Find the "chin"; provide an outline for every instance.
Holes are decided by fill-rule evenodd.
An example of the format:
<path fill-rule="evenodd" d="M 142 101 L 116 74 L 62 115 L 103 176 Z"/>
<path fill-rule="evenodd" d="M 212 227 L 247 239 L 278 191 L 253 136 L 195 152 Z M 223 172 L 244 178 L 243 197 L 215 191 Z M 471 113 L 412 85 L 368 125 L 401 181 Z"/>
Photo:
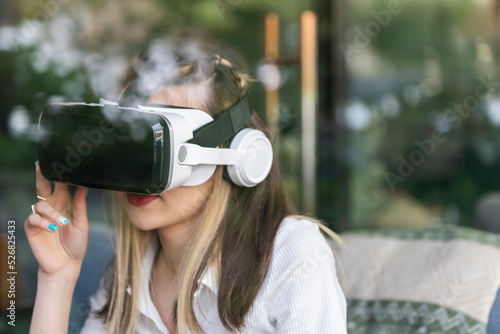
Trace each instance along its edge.
<path fill-rule="evenodd" d="M 138 229 L 142 231 L 151 231 L 156 229 L 159 227 L 152 225 L 152 224 L 148 222 L 144 222 L 140 221 L 138 222 L 131 219 L 130 218 L 131 223 Z"/>
<path fill-rule="evenodd" d="M 124 210 L 128 217 L 130 222 L 136 227 L 141 230 L 145 231 L 149 231 L 174 225 L 179 222 L 180 219 L 176 219 L 170 215 L 165 214 L 165 211 L 158 212 L 157 210 L 145 210 L 138 208 L 128 206 L 124 206 Z"/>
<path fill-rule="evenodd" d="M 184 188 L 180 187 L 163 193 L 159 195 L 153 200 L 147 200 L 152 198 L 152 196 L 131 195 L 127 193 L 118 193 L 117 196 L 120 203 L 132 224 L 141 230 L 146 231 L 168 227 L 176 225 L 180 223 L 190 223 L 195 221 L 207 196 L 199 196 L 199 189 L 192 187 Z"/>
<path fill-rule="evenodd" d="M 148 231 L 156 229 L 162 226 L 165 222 L 158 222 L 156 215 L 139 210 L 136 210 L 136 208 L 131 208 L 124 206 L 124 210 L 130 221 L 133 225 L 139 229 L 144 231 Z"/>

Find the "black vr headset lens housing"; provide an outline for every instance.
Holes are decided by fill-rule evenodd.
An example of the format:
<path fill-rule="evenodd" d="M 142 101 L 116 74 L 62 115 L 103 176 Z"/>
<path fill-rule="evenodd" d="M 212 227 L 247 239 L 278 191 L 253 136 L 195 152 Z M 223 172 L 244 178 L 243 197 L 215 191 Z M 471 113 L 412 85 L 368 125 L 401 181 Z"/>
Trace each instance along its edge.
<path fill-rule="evenodd" d="M 170 152 L 170 129 L 165 118 L 157 114 L 139 112 L 135 110 L 111 105 L 59 104 L 53 104 L 46 107 L 41 113 L 39 123 L 39 161 L 42 174 L 49 180 L 62 182 L 89 187 L 139 193 L 151 194 L 163 191 L 168 184 Z"/>
<path fill-rule="evenodd" d="M 230 178 L 237 185 L 251 187 L 261 182 L 269 173 L 272 161 L 272 145 L 262 132 L 252 129 L 241 130 L 250 119 L 253 111 L 247 94 L 242 99 L 215 119 L 201 110 L 168 106 L 148 105 L 135 108 L 123 107 L 115 103 L 94 104 L 76 103 L 62 103 L 49 105 L 42 111 L 39 121 L 39 160 L 42 173 L 48 180 L 95 188 L 145 194 L 154 194 L 180 186 L 192 186 L 200 184 L 209 179 L 217 165 L 227 165 Z M 230 148 L 215 148 L 233 137 Z"/>

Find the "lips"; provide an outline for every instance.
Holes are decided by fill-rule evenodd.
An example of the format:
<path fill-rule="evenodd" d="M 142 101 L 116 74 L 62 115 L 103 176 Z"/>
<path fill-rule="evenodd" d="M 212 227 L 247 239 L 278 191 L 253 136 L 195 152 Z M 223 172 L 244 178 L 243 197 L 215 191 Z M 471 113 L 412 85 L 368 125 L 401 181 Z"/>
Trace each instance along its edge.
<path fill-rule="evenodd" d="M 130 204 L 134 206 L 144 206 L 155 200 L 159 198 L 159 195 L 143 195 L 127 193 L 127 199 Z"/>

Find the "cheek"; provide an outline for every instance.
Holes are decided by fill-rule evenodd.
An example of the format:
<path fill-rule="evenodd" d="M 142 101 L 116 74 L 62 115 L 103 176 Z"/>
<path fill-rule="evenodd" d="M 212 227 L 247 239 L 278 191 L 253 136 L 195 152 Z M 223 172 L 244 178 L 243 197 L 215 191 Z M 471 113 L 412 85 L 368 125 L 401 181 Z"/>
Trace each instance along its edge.
<path fill-rule="evenodd" d="M 160 195 L 164 209 L 171 215 L 181 218 L 187 218 L 198 213 L 206 202 L 209 191 L 202 185 L 194 187 L 181 187 L 165 192 Z"/>

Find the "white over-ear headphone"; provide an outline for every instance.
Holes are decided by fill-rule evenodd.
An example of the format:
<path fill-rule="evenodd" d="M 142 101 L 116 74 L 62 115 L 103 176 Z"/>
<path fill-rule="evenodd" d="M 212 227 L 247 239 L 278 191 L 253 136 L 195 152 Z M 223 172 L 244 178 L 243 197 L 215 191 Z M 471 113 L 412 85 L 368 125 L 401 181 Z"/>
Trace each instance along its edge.
<path fill-rule="evenodd" d="M 236 150 L 235 164 L 227 167 L 229 176 L 234 183 L 240 186 L 252 187 L 263 181 L 269 173 L 271 168 L 273 157 L 273 153 L 272 146 L 268 138 L 261 131 L 247 128 L 240 131 L 235 137 L 231 143 L 230 148 Z"/>
<path fill-rule="evenodd" d="M 271 143 L 264 133 L 258 130 L 247 128 L 238 132 L 232 141 L 229 148 L 208 148 L 188 143 L 181 144 L 177 152 L 177 158 L 179 166 L 192 166 L 191 174 L 189 178 L 183 185 L 188 186 L 198 185 L 208 180 L 215 170 L 216 165 L 226 165 L 230 179 L 237 185 L 245 187 L 252 187 L 260 183 L 266 178 L 270 171 L 273 159 L 273 152 Z"/>

